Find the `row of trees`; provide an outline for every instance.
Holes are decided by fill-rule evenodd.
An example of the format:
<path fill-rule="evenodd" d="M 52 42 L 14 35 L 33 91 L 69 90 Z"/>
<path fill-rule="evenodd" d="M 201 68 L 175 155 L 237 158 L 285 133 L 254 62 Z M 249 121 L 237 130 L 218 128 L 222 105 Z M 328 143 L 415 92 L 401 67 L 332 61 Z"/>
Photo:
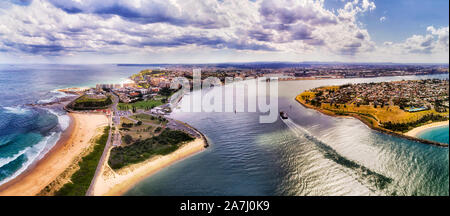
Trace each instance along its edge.
<path fill-rule="evenodd" d="M 422 125 L 430 121 L 432 122 L 449 120 L 448 119 L 448 118 L 444 116 L 432 114 L 428 114 L 419 119 L 419 120 L 406 123 L 396 123 L 390 122 L 392 121 L 382 123 L 382 127 L 386 129 L 403 133 L 408 131 L 412 128 Z"/>
<path fill-rule="evenodd" d="M 174 151 L 177 149 L 180 143 L 195 139 L 188 134 L 182 131 L 166 129 L 159 135 L 143 140 L 136 140 L 133 144 L 121 147 L 116 147 L 111 150 L 111 155 L 108 162 L 112 169 L 119 169 L 125 166 L 141 162 L 149 158 L 154 155 L 164 155 Z M 132 139 L 128 141 L 132 142 Z"/>

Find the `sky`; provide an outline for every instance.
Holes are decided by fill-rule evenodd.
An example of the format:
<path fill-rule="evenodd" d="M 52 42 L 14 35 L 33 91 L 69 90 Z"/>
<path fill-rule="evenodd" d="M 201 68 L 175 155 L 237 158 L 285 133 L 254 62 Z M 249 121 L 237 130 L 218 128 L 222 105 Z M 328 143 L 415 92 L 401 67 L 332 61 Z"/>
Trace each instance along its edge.
<path fill-rule="evenodd" d="M 449 63 L 449 0 L 245 0 L 1 0 L 0 5 L 0 64 L 19 63 L 97 64 L 114 63 L 210 63 L 272 61 L 295 62 L 311 61 L 326 62 L 366 62 L 423 63 Z"/>

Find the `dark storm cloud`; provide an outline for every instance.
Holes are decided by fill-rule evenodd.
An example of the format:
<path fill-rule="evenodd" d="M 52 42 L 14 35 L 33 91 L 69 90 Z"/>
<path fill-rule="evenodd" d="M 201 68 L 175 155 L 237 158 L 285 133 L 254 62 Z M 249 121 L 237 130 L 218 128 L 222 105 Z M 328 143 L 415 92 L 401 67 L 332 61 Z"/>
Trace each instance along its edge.
<path fill-rule="evenodd" d="M 292 30 L 292 34 L 291 36 L 293 40 L 304 40 L 313 39 L 312 36 L 312 32 L 310 28 L 306 26 L 302 25 L 297 27 Z"/>
<path fill-rule="evenodd" d="M 27 6 L 31 4 L 32 2 L 32 0 L 5 0 L 7 1 L 17 5 Z"/>
<path fill-rule="evenodd" d="M 23 52 L 33 54 L 43 54 L 54 55 L 58 55 L 58 53 L 65 50 L 63 46 L 55 44 L 53 45 L 49 44 L 49 45 L 26 44 L 24 43 L 4 42 L 4 45 L 11 48 L 17 49 Z"/>
<path fill-rule="evenodd" d="M 420 44 L 422 47 L 427 47 L 431 46 L 432 42 L 433 44 L 434 39 L 431 37 L 428 38 Z"/>
<path fill-rule="evenodd" d="M 346 55 L 355 55 L 359 50 L 359 48 L 363 45 L 359 42 L 354 42 L 349 44 L 348 44 L 341 48 L 340 50 L 341 54 Z"/>
<path fill-rule="evenodd" d="M 282 24 L 292 24 L 298 21 L 302 21 L 307 22 L 314 25 L 318 25 L 337 24 L 337 21 L 331 16 L 322 15 L 310 7 L 297 6 L 292 8 L 290 7 L 285 7 L 281 5 L 278 5 L 278 2 L 270 0 L 267 0 L 262 2 L 261 8 L 259 10 L 260 14 L 269 22 L 276 22 Z"/>
<path fill-rule="evenodd" d="M 366 39 L 365 38 L 364 34 L 360 33 L 362 32 L 358 32 L 355 37 L 358 39 L 362 40 Z"/>
<path fill-rule="evenodd" d="M 227 48 L 239 50 L 257 50 L 274 51 L 275 49 L 266 45 L 244 42 L 239 42 L 235 40 L 231 40 L 227 41 L 222 38 L 218 37 L 210 37 L 190 35 L 179 36 L 179 37 L 160 39 L 148 39 L 143 42 L 135 44 L 135 46 L 142 46 L 165 47 L 176 47 L 188 45 L 192 45 L 205 46 L 213 48 Z"/>
<path fill-rule="evenodd" d="M 272 34 L 264 32 L 265 31 L 256 30 L 252 30 L 248 32 L 249 37 L 255 39 L 259 41 L 270 42 L 272 41 Z"/>
<path fill-rule="evenodd" d="M 73 0 L 49 0 L 54 6 L 72 14 L 79 13 L 85 13 L 94 14 L 105 17 L 116 15 L 128 21 L 142 24 L 159 23 L 166 23 L 178 26 L 193 26 L 201 28 L 210 29 L 225 27 L 229 27 L 229 23 L 225 20 L 218 17 L 217 14 L 210 14 L 207 16 L 198 16 L 199 14 L 204 12 L 199 8 L 194 8 L 194 11 L 185 10 L 184 8 L 181 10 L 176 6 L 167 1 L 162 1 L 152 0 L 141 3 L 143 4 L 139 8 L 131 6 L 124 1 L 117 0 L 115 1 L 99 1 L 97 2 L 93 1 L 80 3 Z"/>
<path fill-rule="evenodd" d="M 317 46 L 321 46 L 325 45 L 325 41 L 321 39 L 307 39 L 309 40 L 304 40 L 304 42 L 310 45 Z"/>

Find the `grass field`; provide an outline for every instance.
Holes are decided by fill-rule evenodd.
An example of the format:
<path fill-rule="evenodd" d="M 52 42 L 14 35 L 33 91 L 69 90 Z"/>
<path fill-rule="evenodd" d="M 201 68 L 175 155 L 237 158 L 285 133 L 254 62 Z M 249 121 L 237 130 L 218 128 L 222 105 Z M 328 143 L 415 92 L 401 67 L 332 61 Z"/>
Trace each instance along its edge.
<path fill-rule="evenodd" d="M 164 125 L 168 122 L 163 118 L 162 118 L 154 117 L 154 116 L 147 114 L 141 113 L 139 114 L 138 114 L 131 116 L 131 118 L 136 120 L 144 122 L 149 123 L 160 125 Z"/>
<path fill-rule="evenodd" d="M 128 134 L 129 135 L 134 139 L 132 140 L 145 139 L 152 137 L 155 133 L 154 134 L 155 127 L 151 127 L 153 126 L 143 124 L 138 126 L 139 125 L 135 125 L 134 122 L 129 120 L 125 118 L 121 118 L 121 126 L 122 124 L 122 123 L 129 124 L 133 124 L 133 127 L 120 130 L 121 135 L 122 139 Z M 123 128 L 122 125 L 121 128 Z"/>
<path fill-rule="evenodd" d="M 139 101 L 132 103 L 127 104 L 125 103 L 119 103 L 118 106 L 119 110 L 130 110 L 134 107 L 137 109 L 141 109 L 148 110 L 158 106 L 163 105 L 163 104 L 162 100 L 147 100 L 145 101 Z"/>
<path fill-rule="evenodd" d="M 80 168 L 71 177 L 70 182 L 65 184 L 62 188 L 55 193 L 56 196 L 84 196 L 89 188 L 91 182 L 93 178 L 98 164 L 106 144 L 108 137 L 109 127 L 105 127 L 102 135 L 96 140 L 94 148 L 92 152 L 82 158 L 82 159 L 78 164 Z"/>

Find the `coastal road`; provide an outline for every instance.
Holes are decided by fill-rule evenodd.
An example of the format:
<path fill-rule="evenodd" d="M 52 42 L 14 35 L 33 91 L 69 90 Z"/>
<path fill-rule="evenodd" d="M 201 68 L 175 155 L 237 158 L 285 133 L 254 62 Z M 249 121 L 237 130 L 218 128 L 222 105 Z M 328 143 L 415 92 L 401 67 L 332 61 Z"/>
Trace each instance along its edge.
<path fill-rule="evenodd" d="M 109 119 L 109 125 L 110 127 L 107 141 L 103 152 L 96 169 L 94 176 L 88 189 L 85 195 L 88 196 L 92 196 L 93 194 L 93 188 L 96 182 L 98 177 L 101 173 L 103 165 L 107 159 L 108 152 L 112 144 L 113 134 L 112 136 L 113 131 L 112 126 L 113 123 L 115 118 L 114 114 L 116 114 L 118 100 L 116 96 L 114 94 L 114 102 L 112 107 L 113 111 L 110 118 Z"/>
<path fill-rule="evenodd" d="M 106 159 L 106 156 L 108 152 L 111 145 L 112 133 L 112 127 L 111 127 L 110 128 L 107 141 L 103 152 L 96 169 L 94 176 L 88 189 L 85 195 L 88 196 L 92 196 L 93 191 L 92 191 L 97 179 L 99 174 L 101 173 L 103 165 Z M 110 127 L 111 125 L 111 123 L 110 122 Z"/>

